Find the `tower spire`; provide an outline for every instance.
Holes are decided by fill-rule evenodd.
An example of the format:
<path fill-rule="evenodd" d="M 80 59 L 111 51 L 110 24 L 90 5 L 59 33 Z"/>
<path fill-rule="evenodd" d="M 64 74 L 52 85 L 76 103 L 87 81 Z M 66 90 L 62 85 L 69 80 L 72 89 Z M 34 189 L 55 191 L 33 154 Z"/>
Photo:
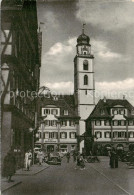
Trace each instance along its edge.
<path fill-rule="evenodd" d="M 87 24 L 83 23 L 82 34 L 84 34 L 84 26 Z"/>

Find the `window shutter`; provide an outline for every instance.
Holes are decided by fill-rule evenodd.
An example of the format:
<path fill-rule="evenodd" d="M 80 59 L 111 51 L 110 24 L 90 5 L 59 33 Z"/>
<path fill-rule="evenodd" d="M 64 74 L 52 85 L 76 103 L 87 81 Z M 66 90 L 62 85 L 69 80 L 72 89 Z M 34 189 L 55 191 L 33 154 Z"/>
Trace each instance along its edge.
<path fill-rule="evenodd" d="M 106 132 L 104 132 L 104 136 L 106 139 Z"/>

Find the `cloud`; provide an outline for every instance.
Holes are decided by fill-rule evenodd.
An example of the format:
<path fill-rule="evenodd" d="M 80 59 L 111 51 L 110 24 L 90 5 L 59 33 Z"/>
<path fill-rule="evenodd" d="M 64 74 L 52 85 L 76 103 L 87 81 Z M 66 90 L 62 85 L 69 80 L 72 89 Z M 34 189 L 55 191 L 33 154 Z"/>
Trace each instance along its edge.
<path fill-rule="evenodd" d="M 96 82 L 96 99 L 99 99 L 104 97 L 105 95 L 107 98 L 114 99 L 122 99 L 124 94 L 126 98 L 126 99 L 132 103 L 134 106 L 134 80 L 133 78 L 129 78 L 122 81 L 112 82 Z"/>
<path fill-rule="evenodd" d="M 98 57 L 103 59 L 108 60 L 116 58 L 121 58 L 122 55 L 118 53 L 111 51 L 112 50 L 108 47 L 108 43 L 106 41 L 102 41 L 93 39 L 91 43 L 92 47 L 92 50 L 94 54 Z"/>
<path fill-rule="evenodd" d="M 98 89 L 102 90 L 106 89 L 104 90 L 134 90 L 134 80 L 133 78 L 129 78 L 127 79 L 122 81 L 112 82 L 97 82 L 96 85 Z"/>
<path fill-rule="evenodd" d="M 72 37 L 70 38 L 62 43 L 63 42 L 58 42 L 53 45 L 43 56 L 42 60 L 41 75 L 41 82 L 43 85 L 44 81 L 49 82 L 59 82 L 68 81 L 73 79 L 73 60 L 76 54 L 75 52 L 76 52 L 75 46 L 76 44 L 76 37 Z M 46 70 L 45 68 L 46 66 Z"/>
<path fill-rule="evenodd" d="M 69 82 L 58 82 L 52 83 L 46 82 L 45 85 L 46 86 L 50 89 L 52 93 L 63 94 L 73 94 L 73 91 L 74 85 L 72 81 L 67 81 Z"/>
<path fill-rule="evenodd" d="M 51 11 L 45 11 L 47 12 L 43 13 L 43 21 L 45 21 L 45 26 L 46 28 L 50 28 L 51 25 L 51 29 L 52 28 L 56 29 L 60 27 L 59 21 L 55 13 Z"/>
<path fill-rule="evenodd" d="M 78 7 L 78 9 L 76 13 L 76 17 L 82 22 L 85 22 L 97 27 L 98 25 L 101 29 L 110 31 L 110 30 L 114 31 L 118 29 L 127 28 L 127 26 L 134 25 L 134 19 L 133 21 L 134 15 L 134 3 L 125 1 L 127 2 L 106 1 L 102 2 L 98 1 L 78 1 L 77 5 Z"/>

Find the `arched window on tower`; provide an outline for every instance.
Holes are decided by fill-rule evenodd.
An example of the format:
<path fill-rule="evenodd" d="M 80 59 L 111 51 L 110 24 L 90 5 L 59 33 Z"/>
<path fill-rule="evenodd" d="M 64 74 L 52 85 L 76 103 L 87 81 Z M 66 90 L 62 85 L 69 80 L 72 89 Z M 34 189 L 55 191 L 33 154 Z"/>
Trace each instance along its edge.
<path fill-rule="evenodd" d="M 88 60 L 84 60 L 83 63 L 83 70 L 88 70 Z"/>
<path fill-rule="evenodd" d="M 88 76 L 86 75 L 84 75 L 84 85 L 88 85 Z"/>

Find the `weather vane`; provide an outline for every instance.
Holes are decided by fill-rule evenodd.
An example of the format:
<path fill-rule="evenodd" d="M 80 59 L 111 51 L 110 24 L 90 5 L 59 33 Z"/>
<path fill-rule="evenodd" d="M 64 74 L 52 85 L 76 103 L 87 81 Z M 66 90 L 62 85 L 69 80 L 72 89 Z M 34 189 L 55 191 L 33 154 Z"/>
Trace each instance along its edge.
<path fill-rule="evenodd" d="M 87 23 L 83 23 L 82 34 L 84 34 L 84 27 L 86 24 Z"/>

